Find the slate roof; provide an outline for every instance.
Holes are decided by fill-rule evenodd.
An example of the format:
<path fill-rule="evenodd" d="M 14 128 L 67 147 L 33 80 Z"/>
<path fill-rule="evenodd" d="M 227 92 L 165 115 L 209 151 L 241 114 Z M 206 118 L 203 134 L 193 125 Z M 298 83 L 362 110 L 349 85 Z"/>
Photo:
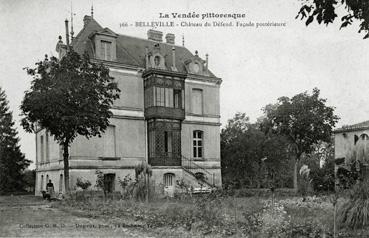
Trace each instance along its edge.
<path fill-rule="evenodd" d="M 335 130 L 334 133 L 339 133 L 343 132 L 356 131 L 367 129 L 369 129 L 369 120 L 367 121 L 366 121 L 359 123 L 351 125 L 344 126 Z"/>
<path fill-rule="evenodd" d="M 175 47 L 176 61 L 176 67 L 179 72 L 187 73 L 184 62 L 194 56 L 186 47 L 181 46 L 135 37 L 125 35 L 117 34 L 116 44 L 117 42 L 117 53 L 116 51 L 117 62 L 127 65 L 145 68 L 145 48 L 153 49 L 154 45 L 159 43 L 161 52 L 165 58 L 167 68 L 169 69 L 172 65 L 172 47 Z M 94 33 L 108 29 L 102 27 L 97 21 L 89 16 L 84 16 L 90 20 L 73 40 L 71 44 L 74 50 L 80 54 L 82 54 L 86 51 L 90 56 L 94 56 L 94 44 L 89 37 Z M 210 72 L 209 70 L 210 77 L 216 77 Z"/>

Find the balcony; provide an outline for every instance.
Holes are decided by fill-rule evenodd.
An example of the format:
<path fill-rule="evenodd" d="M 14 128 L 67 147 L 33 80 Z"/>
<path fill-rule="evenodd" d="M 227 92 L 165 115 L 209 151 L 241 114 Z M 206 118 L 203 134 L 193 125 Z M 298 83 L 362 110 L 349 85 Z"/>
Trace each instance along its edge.
<path fill-rule="evenodd" d="M 153 106 L 145 109 L 145 118 L 148 119 L 156 118 L 157 119 L 165 119 L 184 120 L 185 118 L 185 109 L 166 107 L 157 106 Z"/>

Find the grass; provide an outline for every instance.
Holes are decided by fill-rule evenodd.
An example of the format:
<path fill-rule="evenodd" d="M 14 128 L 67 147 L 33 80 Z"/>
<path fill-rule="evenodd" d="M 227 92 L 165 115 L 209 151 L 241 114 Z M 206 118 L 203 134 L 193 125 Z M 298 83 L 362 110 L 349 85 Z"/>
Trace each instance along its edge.
<path fill-rule="evenodd" d="M 99 198 L 94 198 L 83 201 L 67 200 L 53 204 L 56 206 L 80 216 L 95 217 L 102 217 L 126 226 L 149 231 L 160 237 L 170 237 L 174 236 L 189 237 L 222 237 L 226 236 L 235 237 L 321 237 L 324 232 L 329 238 L 333 232 L 333 206 L 328 197 L 309 198 L 303 203 L 301 197 L 277 197 L 272 205 L 270 197 L 240 197 L 215 194 L 183 199 L 157 199 L 148 203 L 137 202 L 133 200 L 106 200 Z M 342 231 L 341 234 L 354 234 L 350 231 Z"/>

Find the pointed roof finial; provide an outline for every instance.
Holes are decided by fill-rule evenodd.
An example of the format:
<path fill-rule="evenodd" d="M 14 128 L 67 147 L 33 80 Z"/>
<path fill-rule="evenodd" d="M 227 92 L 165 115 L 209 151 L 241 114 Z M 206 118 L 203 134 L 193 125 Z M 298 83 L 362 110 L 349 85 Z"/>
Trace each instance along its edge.
<path fill-rule="evenodd" d="M 73 23 L 73 15 L 76 15 L 73 13 L 73 9 L 72 0 L 71 3 L 71 33 L 70 31 L 71 36 L 71 40 L 75 39 L 74 38 Z"/>
<path fill-rule="evenodd" d="M 185 35 L 182 35 L 182 46 L 184 47 L 185 46 L 184 41 L 185 43 L 184 36 Z"/>
<path fill-rule="evenodd" d="M 91 18 L 93 18 L 93 3 L 92 1 L 91 12 Z"/>

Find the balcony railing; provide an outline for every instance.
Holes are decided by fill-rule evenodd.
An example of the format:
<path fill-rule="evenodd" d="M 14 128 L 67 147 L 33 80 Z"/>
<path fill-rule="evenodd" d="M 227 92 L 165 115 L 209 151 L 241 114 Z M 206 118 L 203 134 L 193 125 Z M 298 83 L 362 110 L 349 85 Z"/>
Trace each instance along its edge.
<path fill-rule="evenodd" d="M 149 156 L 149 164 L 153 166 L 181 166 L 181 155 L 170 152 L 164 152 L 166 153 L 156 154 L 152 156 Z"/>
<path fill-rule="evenodd" d="M 149 119 L 152 118 L 162 118 L 171 119 L 184 120 L 185 116 L 185 112 L 184 109 L 178 108 L 165 107 L 157 106 L 153 106 L 145 109 L 145 117 Z"/>

